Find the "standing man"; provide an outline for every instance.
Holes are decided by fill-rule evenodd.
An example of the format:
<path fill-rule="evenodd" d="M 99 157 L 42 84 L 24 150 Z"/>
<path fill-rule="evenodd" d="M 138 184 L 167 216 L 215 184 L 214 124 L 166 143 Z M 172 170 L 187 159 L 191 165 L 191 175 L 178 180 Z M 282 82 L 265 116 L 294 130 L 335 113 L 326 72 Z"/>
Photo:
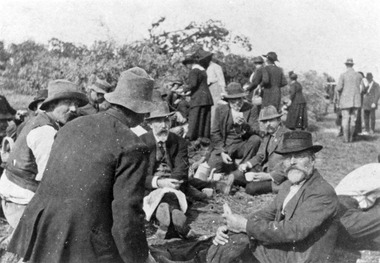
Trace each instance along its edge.
<path fill-rule="evenodd" d="M 380 96 L 380 85 L 376 82 L 373 80 L 373 76 L 372 73 L 367 73 L 366 78 L 368 82 L 368 87 L 366 87 L 363 91 L 364 95 L 363 96 L 363 105 L 362 107 L 364 111 L 364 116 L 365 130 L 366 134 L 374 134 L 375 130 L 376 116 L 375 114 L 377 109 L 378 103 Z"/>
<path fill-rule="evenodd" d="M 66 80 L 56 80 L 50 82 L 48 86 L 48 96 L 40 106 L 41 111 L 27 122 L 21 131 L 10 153 L 5 170 L 0 180 L 0 195 L 2 199 L 2 207 L 6 218 L 9 224 L 15 229 L 26 207 L 34 195 L 41 181 L 52 146 L 56 134 L 59 128 L 76 117 L 78 107 L 84 105 L 88 102 L 85 94 L 80 92 L 75 84 Z"/>
<path fill-rule="evenodd" d="M 24 261 L 33 262 L 146 262 L 148 255 L 148 249 L 145 232 L 142 205 L 144 193 L 144 185 L 148 161 L 148 148 L 130 129 L 143 121 L 144 115 L 156 108 L 151 100 L 154 80 L 142 69 L 136 67 L 122 72 L 115 91 L 104 96 L 112 105 L 107 111 L 92 115 L 85 116 L 71 122 L 60 130 L 56 137 L 42 181 L 34 197 L 27 207 L 9 245 L 8 250 L 22 257 Z"/>
<path fill-rule="evenodd" d="M 278 61 L 277 54 L 274 52 L 268 52 L 268 54 L 262 56 L 266 57 L 266 64 L 265 69 L 268 73 L 269 77 L 269 83 L 264 86 L 262 98 L 262 108 L 267 106 L 272 105 L 276 107 L 277 111 L 280 111 L 281 107 L 281 88 L 287 85 L 287 81 L 282 69 L 282 68 L 276 66 L 274 62 Z"/>
<path fill-rule="evenodd" d="M 354 63 L 352 58 L 348 58 L 346 62 L 347 71 L 341 74 L 336 89 L 339 95 L 339 106 L 341 110 L 342 114 L 342 123 L 344 138 L 344 142 L 348 143 L 353 141 L 354 136 L 355 126 L 357 115 L 357 109 L 361 107 L 360 84 L 361 84 L 362 76 L 357 72 L 353 68 Z"/>
<path fill-rule="evenodd" d="M 221 99 L 221 95 L 224 91 L 226 86 L 225 80 L 222 67 L 216 63 L 211 60 L 206 70 L 207 76 L 207 82 L 209 86 L 209 88 L 214 104 L 211 109 L 211 123 L 213 126 L 215 115 L 215 111 L 217 107 L 218 103 Z M 213 55 L 212 53 L 211 56 Z"/>

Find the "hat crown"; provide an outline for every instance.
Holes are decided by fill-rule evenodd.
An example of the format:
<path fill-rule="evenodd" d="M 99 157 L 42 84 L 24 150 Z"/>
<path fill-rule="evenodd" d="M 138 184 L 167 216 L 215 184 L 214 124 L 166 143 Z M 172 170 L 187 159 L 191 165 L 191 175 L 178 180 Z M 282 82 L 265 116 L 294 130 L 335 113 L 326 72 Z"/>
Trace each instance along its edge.
<path fill-rule="evenodd" d="M 278 59 L 278 58 L 276 53 L 272 51 L 270 52 L 268 52 L 267 55 L 263 55 L 266 57 L 270 60 L 274 62 L 279 60 Z"/>
<path fill-rule="evenodd" d="M 264 63 L 264 59 L 260 56 L 256 56 L 258 57 L 254 57 L 253 60 L 254 63 Z"/>
<path fill-rule="evenodd" d="M 39 100 L 43 100 L 47 98 L 48 96 L 48 89 L 41 89 L 43 90 L 38 90 L 35 97 L 33 99 L 34 101 Z"/>
<path fill-rule="evenodd" d="M 49 82 L 48 87 L 48 94 L 47 98 L 52 98 L 58 96 L 63 93 L 74 92 L 79 92 L 77 85 L 67 80 L 63 79 L 57 79 L 59 80 L 54 80 Z"/>
<path fill-rule="evenodd" d="M 313 145 L 312 139 L 312 135 L 310 132 L 304 131 L 290 131 L 285 133 L 284 134 L 283 139 L 281 147 L 277 153 L 283 154 L 287 154 L 305 151 L 310 150 L 314 152 L 317 152 L 323 148 L 322 146 L 318 145 Z"/>
<path fill-rule="evenodd" d="M 237 95 L 244 93 L 244 91 L 240 83 L 234 82 L 230 82 L 232 83 L 229 83 L 225 89 L 228 96 Z"/>
<path fill-rule="evenodd" d="M 150 113 L 150 117 L 146 119 L 150 119 L 157 118 L 166 117 L 172 114 L 169 109 L 168 103 L 164 101 L 161 101 L 156 103 L 156 109 Z"/>
<path fill-rule="evenodd" d="M 354 64 L 353 59 L 352 58 L 348 58 L 345 63 L 346 64 Z"/>
<path fill-rule="evenodd" d="M 277 109 L 272 105 L 268 105 L 270 106 L 265 107 L 260 111 L 259 118 L 260 121 L 268 120 L 277 118 L 282 116 L 282 114 L 280 113 L 278 113 Z"/>

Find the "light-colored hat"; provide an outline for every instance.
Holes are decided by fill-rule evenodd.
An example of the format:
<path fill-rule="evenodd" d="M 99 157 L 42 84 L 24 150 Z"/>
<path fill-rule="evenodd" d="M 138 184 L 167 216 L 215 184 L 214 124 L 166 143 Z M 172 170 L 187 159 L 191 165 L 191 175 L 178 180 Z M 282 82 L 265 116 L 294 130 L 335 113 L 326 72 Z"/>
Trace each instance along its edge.
<path fill-rule="evenodd" d="M 153 111 L 156 107 L 152 100 L 152 94 L 154 85 L 154 81 L 146 72 L 146 71 L 138 67 L 134 67 L 121 73 L 118 83 L 114 91 L 104 95 L 105 99 L 112 104 L 116 104 L 124 107 L 133 111 L 137 113 L 147 113 Z"/>
<path fill-rule="evenodd" d="M 151 112 L 149 117 L 145 118 L 147 120 L 151 120 L 157 118 L 162 118 L 171 116 L 176 112 L 170 112 L 169 107 L 167 102 L 163 101 L 156 103 L 156 110 L 155 110 Z"/>
<path fill-rule="evenodd" d="M 283 115 L 282 113 L 278 113 L 277 109 L 272 105 L 270 105 L 261 109 L 259 116 L 259 121 L 262 121 L 269 120 L 281 117 Z"/>
<path fill-rule="evenodd" d="M 353 59 L 352 58 L 348 58 L 345 63 L 347 66 L 347 64 L 350 65 L 354 65 Z"/>
<path fill-rule="evenodd" d="M 89 90 L 90 89 L 96 92 L 96 93 L 100 93 L 105 94 L 109 92 L 111 88 L 111 85 L 105 80 L 104 80 L 97 78 L 96 82 L 93 84 L 89 86 Z"/>
<path fill-rule="evenodd" d="M 49 82 L 48 87 L 48 96 L 41 105 L 40 108 L 42 110 L 46 110 L 46 109 L 51 102 L 64 99 L 70 99 L 79 101 L 79 107 L 85 106 L 88 102 L 88 100 L 85 94 L 79 91 L 78 86 L 73 83 L 67 80 L 61 79 L 57 80 L 56 80 Z"/>
<path fill-rule="evenodd" d="M 247 94 L 245 92 L 242 87 L 240 83 L 234 82 L 230 82 L 225 89 L 226 93 L 222 94 L 222 99 L 226 100 L 227 99 L 233 99 L 246 97 Z"/>

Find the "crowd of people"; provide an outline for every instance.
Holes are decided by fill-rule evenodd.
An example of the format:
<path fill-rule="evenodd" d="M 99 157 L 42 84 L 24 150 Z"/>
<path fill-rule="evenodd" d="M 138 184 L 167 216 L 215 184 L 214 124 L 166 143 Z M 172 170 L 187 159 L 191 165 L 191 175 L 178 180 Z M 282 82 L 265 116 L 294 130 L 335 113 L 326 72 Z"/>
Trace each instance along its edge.
<path fill-rule="evenodd" d="M 30 116 L 25 119 L 12 108 L 4 96 L 0 96 L 0 137 L 4 137 L 2 144 L 2 175 L 0 179 L 0 193 L 4 216 L 13 230 L 10 236 L 2 240 L 8 251 L 17 255 L 25 262 L 171 262 L 175 261 L 206 262 L 232 262 L 239 259 L 247 262 L 326 262 L 334 249 L 337 238 L 348 246 L 360 245 L 372 249 L 380 247 L 380 205 L 377 199 L 380 195 L 380 181 L 373 178 L 380 169 L 378 163 L 347 176 L 335 190 L 326 182 L 316 168 L 316 154 L 324 147 L 313 144 L 312 134 L 306 130 L 308 126 L 307 105 L 297 74 L 289 72 L 289 82 L 282 69 L 276 65 L 278 58 L 274 51 L 254 58 L 255 68 L 246 85 L 235 82 L 225 83 L 222 68 L 214 61 L 212 53 L 199 49 L 182 61 L 190 71 L 186 81 L 175 77 L 167 81 L 164 87 L 155 87 L 154 81 L 144 69 L 135 67 L 122 72 L 115 88 L 105 80 L 98 78 L 87 87 L 87 96 L 73 83 L 67 80 L 52 80 L 46 90 L 38 91 L 33 101 L 29 104 Z M 236 214 L 225 203 L 223 216 L 226 224 L 218 228 L 215 236 L 206 240 L 190 241 L 196 234 L 190 227 L 187 212 L 193 201 L 207 202 L 215 192 L 228 195 L 234 186 L 244 187 L 247 194 L 254 195 L 273 193 L 276 197 L 270 205 L 246 218 Z M 370 73 L 364 79 L 352 69 L 353 62 L 350 58 L 346 63 L 348 70 L 341 77 L 335 90 L 339 97 L 339 104 L 345 141 L 351 142 L 353 137 L 351 125 L 362 102 L 366 131 L 374 131 L 375 110 L 380 92 Z M 189 240 L 181 249 L 163 251 L 147 245 L 151 239 L 165 240 L 174 237 Z M 145 221 L 157 222 L 156 233 L 147 240 Z M 352 189 L 353 182 L 364 172 L 369 175 L 362 185 Z M 289 84 L 290 99 L 284 105 L 281 89 Z"/>

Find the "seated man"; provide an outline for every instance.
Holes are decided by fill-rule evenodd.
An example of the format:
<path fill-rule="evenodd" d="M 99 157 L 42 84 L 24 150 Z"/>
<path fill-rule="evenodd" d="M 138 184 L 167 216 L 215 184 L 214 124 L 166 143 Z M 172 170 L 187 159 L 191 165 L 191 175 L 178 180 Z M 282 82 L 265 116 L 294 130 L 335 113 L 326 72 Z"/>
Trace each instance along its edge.
<path fill-rule="evenodd" d="M 167 232 L 172 222 L 176 232 L 185 237 L 189 231 L 189 227 L 186 224 L 186 218 L 185 214 L 187 207 L 186 197 L 184 193 L 187 189 L 189 163 L 188 162 L 188 150 L 186 140 L 170 132 L 170 116 L 174 114 L 170 112 L 167 102 L 158 102 L 158 109 L 150 114 L 146 121 L 152 130 L 144 134 L 140 137 L 150 150 L 149 165 L 145 185 L 150 192 L 150 194 L 144 198 L 144 209 L 148 221 L 155 210 L 155 216 L 159 222 L 159 228 L 156 235 L 160 238 L 165 238 Z"/>
<path fill-rule="evenodd" d="M 283 157 L 275 152 L 281 143 L 282 142 L 284 133 L 289 130 L 282 124 L 281 119 L 282 114 L 278 113 L 274 106 L 270 105 L 261 110 L 259 120 L 262 123 L 266 130 L 266 134 L 255 157 L 239 165 L 239 171 L 235 172 L 235 180 L 238 184 L 246 186 L 246 193 L 253 195 L 268 193 L 272 192 L 277 193 L 279 189 L 279 185 L 286 179 L 282 165 L 282 161 Z M 245 172 L 250 172 L 250 174 L 244 177 Z"/>
<path fill-rule="evenodd" d="M 231 82 L 226 88 L 226 93 L 223 98 L 229 104 L 219 105 L 217 108 L 215 114 L 215 119 L 212 127 L 211 138 L 214 148 L 208 161 L 209 166 L 217 173 L 228 172 L 228 173 L 235 169 L 234 159 L 241 159 L 242 162 L 246 162 L 250 159 L 255 156 L 260 144 L 258 116 L 258 111 L 257 107 L 243 100 L 246 94 L 239 83 Z"/>
<path fill-rule="evenodd" d="M 380 167 L 380 163 L 370 163 L 356 169 L 344 177 L 335 189 L 341 204 L 340 215 L 341 226 L 338 238 L 338 244 L 349 249 L 368 250 L 380 250 Z"/>

